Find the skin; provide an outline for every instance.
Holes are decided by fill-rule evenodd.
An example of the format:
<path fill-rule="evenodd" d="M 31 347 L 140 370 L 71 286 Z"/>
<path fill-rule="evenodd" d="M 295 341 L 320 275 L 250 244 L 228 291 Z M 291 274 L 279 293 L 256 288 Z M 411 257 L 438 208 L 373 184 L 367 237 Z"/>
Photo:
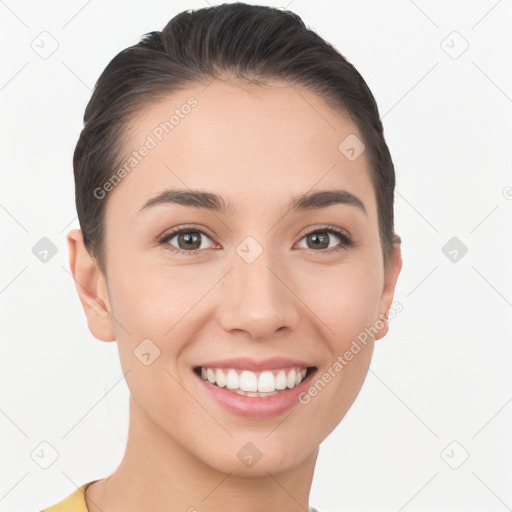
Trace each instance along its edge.
<path fill-rule="evenodd" d="M 128 153 L 140 147 L 154 128 L 193 94 L 199 104 L 111 191 L 106 208 L 106 276 L 84 247 L 80 229 L 68 233 L 70 265 L 92 334 L 101 341 L 117 341 L 120 359 L 130 393 L 129 430 L 125 455 L 116 471 L 87 488 L 86 503 L 91 512 L 162 511 L 249 511 L 276 510 L 292 512 L 306 511 L 319 445 L 344 417 L 357 396 L 366 377 L 375 341 L 388 333 L 387 323 L 367 344 L 307 405 L 297 404 L 283 415 L 268 419 L 245 419 L 226 411 L 210 398 L 191 369 L 202 362 L 233 357 L 263 358 L 281 356 L 303 359 L 318 368 L 317 376 L 328 369 L 366 327 L 372 326 L 390 308 L 402 263 L 399 245 L 395 243 L 391 266 L 385 270 L 378 229 L 377 204 L 365 152 L 351 162 L 337 149 L 341 141 L 358 129 L 311 92 L 279 81 L 262 87 L 216 79 L 210 86 L 194 85 L 144 109 L 131 123 L 131 134 L 125 145 Z M 139 213 L 144 202 L 168 188 L 196 189 L 217 193 L 236 205 L 235 215 L 171 204 L 155 206 Z M 321 209 L 283 215 L 291 197 L 311 191 L 345 189 L 363 201 L 367 214 L 352 205 L 338 204 Z M 202 235 L 201 253 L 194 255 L 173 253 L 155 240 L 174 228 L 191 224 L 212 234 L 211 238 Z M 307 232 L 321 234 L 324 223 L 348 230 L 356 245 L 327 254 L 313 244 Z M 250 265 L 236 253 L 236 247 L 249 235 L 264 249 L 261 255 Z M 146 367 L 132 351 L 147 337 L 160 349 L 160 356 Z M 236 453 L 249 441 L 262 452 L 262 457 L 251 469 L 240 462 Z M 187 251 L 187 245 L 176 236 L 166 244 Z M 329 249 L 341 243 L 335 235 L 329 235 Z"/>

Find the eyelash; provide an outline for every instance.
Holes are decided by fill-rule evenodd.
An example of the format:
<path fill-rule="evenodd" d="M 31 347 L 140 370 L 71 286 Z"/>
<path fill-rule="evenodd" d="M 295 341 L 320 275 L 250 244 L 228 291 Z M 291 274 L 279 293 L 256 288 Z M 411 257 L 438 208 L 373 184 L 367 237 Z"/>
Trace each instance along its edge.
<path fill-rule="evenodd" d="M 300 240 L 312 234 L 319 233 L 327 233 L 335 235 L 340 240 L 340 244 L 330 249 L 320 250 L 306 249 L 310 251 L 323 254 L 329 254 L 355 246 L 351 236 L 346 231 L 331 225 L 324 225 L 317 228 L 304 234 Z M 199 233 L 211 239 L 212 237 L 205 231 L 192 226 L 188 227 L 181 227 L 165 235 L 157 240 L 159 244 L 161 244 L 168 250 L 174 253 L 187 254 L 185 255 L 192 256 L 198 254 L 206 249 L 200 249 L 192 251 L 183 250 L 170 245 L 168 242 L 177 235 L 184 233 Z"/>

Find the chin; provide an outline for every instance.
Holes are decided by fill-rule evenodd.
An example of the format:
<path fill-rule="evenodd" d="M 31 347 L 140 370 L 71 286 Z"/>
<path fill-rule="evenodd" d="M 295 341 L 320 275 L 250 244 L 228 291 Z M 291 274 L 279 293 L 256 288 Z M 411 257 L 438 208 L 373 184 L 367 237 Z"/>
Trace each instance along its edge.
<path fill-rule="evenodd" d="M 243 436 L 243 440 L 231 440 L 230 445 L 223 450 L 213 450 L 209 445 L 202 454 L 195 454 L 206 464 L 218 471 L 241 477 L 268 477 L 269 473 L 273 475 L 288 471 L 296 467 L 305 461 L 314 451 L 316 459 L 317 445 L 308 450 L 305 443 L 298 440 L 288 439 L 288 443 L 284 444 L 282 439 L 277 437 L 274 441 L 265 438 L 268 432 L 259 436 L 255 435 L 251 437 Z M 295 449 L 299 446 L 300 450 Z"/>

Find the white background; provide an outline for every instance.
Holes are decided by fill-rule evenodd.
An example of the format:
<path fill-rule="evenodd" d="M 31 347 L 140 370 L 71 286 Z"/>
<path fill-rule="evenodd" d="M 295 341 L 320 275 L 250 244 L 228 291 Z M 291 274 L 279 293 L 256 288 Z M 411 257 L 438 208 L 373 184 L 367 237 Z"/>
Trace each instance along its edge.
<path fill-rule="evenodd" d="M 404 265 L 395 295 L 405 309 L 391 322 L 389 334 L 377 343 L 371 369 L 359 396 L 349 413 L 322 445 L 309 502 L 323 511 L 512 511 L 512 350 L 511 346 L 512 262 L 512 137 L 512 0 L 452 1 L 357 1 L 293 0 L 287 6 L 356 65 L 377 99 L 397 173 L 396 230 L 401 235 Z M 127 389 L 118 360 L 116 344 L 100 342 L 91 335 L 69 271 L 66 234 L 78 225 L 74 201 L 72 158 L 87 101 L 98 76 L 113 56 L 151 30 L 161 30 L 170 18 L 182 10 L 207 6 L 206 1 L 46 1 L 0 1 L 1 57 L 0 81 L 1 143 L 0 229 L 2 263 L 0 267 L 0 435 L 0 512 L 31 511 L 56 503 L 87 481 L 105 477 L 115 469 L 123 456 L 127 430 Z M 31 248 L 45 235 L 57 246 L 58 253 L 45 264 L 35 257 Z M 45 60 L 32 49 L 45 30 L 58 42 L 58 50 Z M 469 252 L 454 263 L 440 249 L 454 236 L 466 245 Z M 51 462 L 51 451 L 48 442 L 59 456 L 46 470 L 39 465 Z M 467 452 L 470 456 L 457 470 L 450 467 L 459 464 Z M 463 37 L 470 47 L 454 59 L 464 47 Z M 277 1 L 267 5 L 285 7 Z"/>

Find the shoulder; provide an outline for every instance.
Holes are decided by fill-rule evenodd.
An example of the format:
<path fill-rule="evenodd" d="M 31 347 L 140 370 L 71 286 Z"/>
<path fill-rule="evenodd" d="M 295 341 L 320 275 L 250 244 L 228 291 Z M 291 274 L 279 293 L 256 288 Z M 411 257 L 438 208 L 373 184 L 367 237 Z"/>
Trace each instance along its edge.
<path fill-rule="evenodd" d="M 87 487 L 93 483 L 98 480 L 93 480 L 95 481 L 88 482 L 79 487 L 64 499 L 56 504 L 46 508 L 40 512 L 88 512 L 85 500 L 84 493 Z"/>

